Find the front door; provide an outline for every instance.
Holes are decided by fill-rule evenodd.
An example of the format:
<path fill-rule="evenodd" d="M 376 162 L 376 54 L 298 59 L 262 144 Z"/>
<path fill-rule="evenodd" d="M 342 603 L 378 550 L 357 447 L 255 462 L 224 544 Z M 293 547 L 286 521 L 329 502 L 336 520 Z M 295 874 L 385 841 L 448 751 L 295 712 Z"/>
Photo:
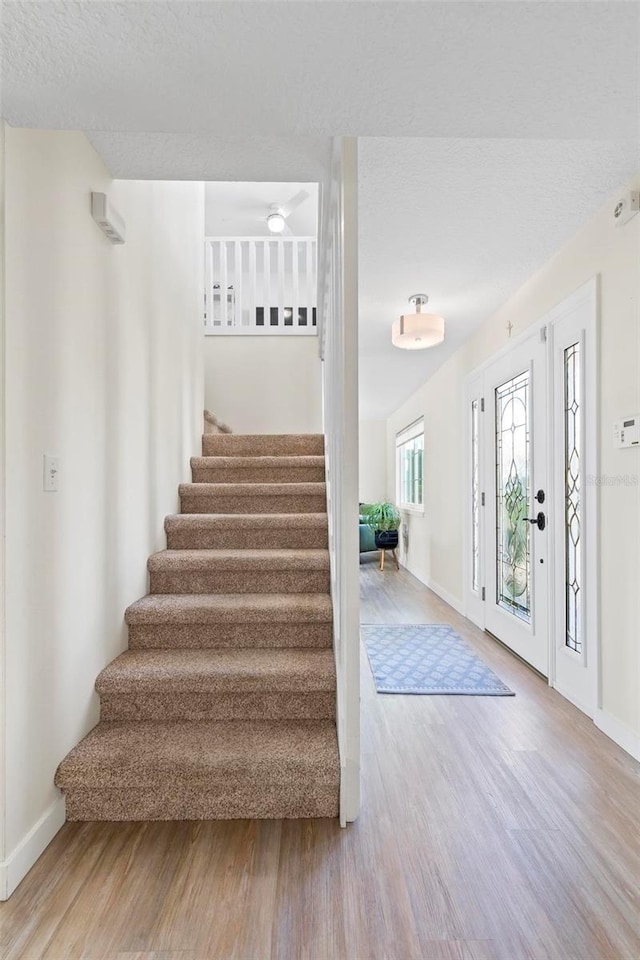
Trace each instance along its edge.
<path fill-rule="evenodd" d="M 548 484 L 547 469 L 547 371 L 544 332 L 537 331 L 487 366 L 484 378 L 484 451 L 483 462 L 485 502 L 484 568 L 485 572 L 485 629 L 546 677 L 549 671 L 548 558 L 549 527 L 547 521 Z"/>

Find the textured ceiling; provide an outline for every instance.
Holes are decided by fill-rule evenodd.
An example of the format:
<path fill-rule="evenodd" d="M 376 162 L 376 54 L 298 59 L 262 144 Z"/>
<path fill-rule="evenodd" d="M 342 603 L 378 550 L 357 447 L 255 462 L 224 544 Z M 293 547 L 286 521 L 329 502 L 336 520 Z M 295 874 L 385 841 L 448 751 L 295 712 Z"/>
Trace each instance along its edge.
<path fill-rule="evenodd" d="M 3 3 L 5 115 L 10 124 L 103 131 L 204 132 L 226 137 L 273 136 L 322 138 L 336 135 L 466 137 L 629 137 L 629 118 L 635 115 L 638 74 L 638 7 L 637 3 L 477 2 L 271 2 L 163 0 L 114 2 L 11 2 Z"/>
<path fill-rule="evenodd" d="M 361 399 L 364 416 L 384 416 L 414 389 L 595 211 L 604 198 L 637 170 L 640 7 L 636 2 L 444 2 L 276 0 L 73 2 L 3 2 L 2 111 L 14 125 L 85 130 L 115 177 L 253 181 L 320 181 L 326 176 L 332 136 L 360 136 Z M 415 356 L 390 347 L 390 325 L 414 292 L 426 292 L 448 321 L 445 346 Z"/>
<path fill-rule="evenodd" d="M 320 181 L 326 177 L 331 157 L 331 140 L 327 138 L 267 137 L 225 137 L 202 133 L 190 134 L 87 131 L 87 135 L 115 177 L 134 179 L 173 179 L 223 181 L 267 181 L 271 182 Z"/>
<path fill-rule="evenodd" d="M 374 418 L 386 416 L 423 383 L 480 323 L 490 315 L 557 251 L 620 185 L 630 180 L 639 167 L 638 142 L 430 140 L 364 139 L 359 144 L 360 356 L 361 416 Z M 407 298 L 416 292 L 430 295 L 429 308 L 447 318 L 445 344 L 427 351 L 403 351 L 391 346 L 391 324 L 407 307 Z"/>

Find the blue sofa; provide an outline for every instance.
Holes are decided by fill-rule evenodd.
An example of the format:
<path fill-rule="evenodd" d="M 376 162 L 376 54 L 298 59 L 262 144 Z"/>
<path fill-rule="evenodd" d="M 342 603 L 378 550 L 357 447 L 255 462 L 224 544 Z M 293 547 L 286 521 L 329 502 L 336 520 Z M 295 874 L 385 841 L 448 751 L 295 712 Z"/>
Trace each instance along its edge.
<path fill-rule="evenodd" d="M 366 520 L 361 511 L 359 521 L 359 547 L 360 553 L 375 551 L 376 549 L 374 530 L 366 523 Z M 368 506 L 365 504 L 360 504 L 360 508 Z"/>

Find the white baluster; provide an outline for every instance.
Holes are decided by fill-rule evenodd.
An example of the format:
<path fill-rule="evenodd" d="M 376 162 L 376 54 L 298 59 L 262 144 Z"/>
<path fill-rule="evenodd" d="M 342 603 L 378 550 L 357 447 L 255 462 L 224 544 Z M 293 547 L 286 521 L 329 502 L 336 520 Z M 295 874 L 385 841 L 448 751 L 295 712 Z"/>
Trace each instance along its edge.
<path fill-rule="evenodd" d="M 234 249 L 234 290 L 235 312 L 234 321 L 235 325 L 239 327 L 243 326 L 243 299 L 242 295 L 243 289 L 242 281 L 243 275 L 243 259 L 242 242 L 236 239 Z"/>
<path fill-rule="evenodd" d="M 278 327 L 284 327 L 285 293 L 285 240 L 279 240 L 277 245 L 278 257 L 277 262 L 278 284 Z"/>
<path fill-rule="evenodd" d="M 271 243 L 267 239 L 264 243 L 264 299 L 265 303 L 264 310 L 264 319 L 265 327 L 270 326 L 271 296 Z"/>
<path fill-rule="evenodd" d="M 299 261 L 300 245 L 297 239 L 291 240 L 292 258 L 292 289 L 293 329 L 297 329 L 299 325 Z"/>
<path fill-rule="evenodd" d="M 305 240 L 305 269 L 306 291 L 305 299 L 307 308 L 307 323 L 308 327 L 312 327 L 313 315 L 313 307 L 315 304 L 314 280 L 312 240 Z"/>
<path fill-rule="evenodd" d="M 213 329 L 213 246 L 211 241 L 207 241 L 205 247 L 205 285 L 206 307 L 206 329 Z"/>
<path fill-rule="evenodd" d="M 222 325 L 226 327 L 229 323 L 228 304 L 227 299 L 228 277 L 227 246 L 227 241 L 223 240 L 221 244 L 221 289 Z"/>
<path fill-rule="evenodd" d="M 256 269 L 256 244 L 254 240 L 248 242 L 249 268 L 249 295 L 248 299 L 249 305 L 249 327 L 256 327 L 257 286 Z"/>

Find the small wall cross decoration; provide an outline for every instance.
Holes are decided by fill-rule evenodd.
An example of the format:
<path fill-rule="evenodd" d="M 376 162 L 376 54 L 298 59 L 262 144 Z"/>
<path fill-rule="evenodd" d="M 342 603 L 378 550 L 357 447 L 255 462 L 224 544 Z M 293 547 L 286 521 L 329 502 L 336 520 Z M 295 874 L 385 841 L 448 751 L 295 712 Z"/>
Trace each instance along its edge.
<path fill-rule="evenodd" d="M 512 322 L 509 320 L 506 325 L 506 329 L 508 333 L 509 338 L 511 338 L 513 326 L 514 326 Z"/>

